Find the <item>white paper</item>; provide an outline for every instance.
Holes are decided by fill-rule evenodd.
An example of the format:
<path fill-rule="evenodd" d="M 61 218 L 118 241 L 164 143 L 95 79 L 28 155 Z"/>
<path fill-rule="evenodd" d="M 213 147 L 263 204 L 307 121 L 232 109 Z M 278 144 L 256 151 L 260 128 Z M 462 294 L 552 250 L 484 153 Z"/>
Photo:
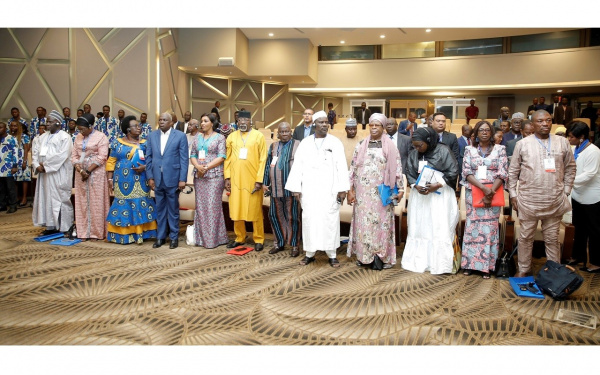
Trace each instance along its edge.
<path fill-rule="evenodd" d="M 421 173 L 423 169 L 423 167 L 427 165 L 427 161 L 423 160 L 420 160 L 418 165 L 418 173 Z"/>
<path fill-rule="evenodd" d="M 443 173 L 442 173 L 431 168 L 423 168 L 417 186 L 426 187 L 427 182 L 428 183 L 436 183 L 434 182 L 442 183 L 443 179 Z"/>

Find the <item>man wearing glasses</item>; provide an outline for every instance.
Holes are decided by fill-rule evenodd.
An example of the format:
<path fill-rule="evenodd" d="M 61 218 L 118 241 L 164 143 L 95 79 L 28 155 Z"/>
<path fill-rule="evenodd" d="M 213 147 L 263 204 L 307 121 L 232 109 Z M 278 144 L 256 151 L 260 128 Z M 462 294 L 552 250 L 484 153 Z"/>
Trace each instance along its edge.
<path fill-rule="evenodd" d="M 514 210 L 518 212 L 520 227 L 518 255 L 518 271 L 515 277 L 524 277 L 531 272 L 531 258 L 535 231 L 539 220 L 541 220 L 543 237 L 547 259 L 560 263 L 560 248 L 558 240 L 561 219 L 564 213 L 571 210 L 571 205 L 568 197 L 573 186 L 576 172 L 576 164 L 569 143 L 566 138 L 550 134 L 552 123 L 552 116 L 546 110 L 538 110 L 532 116 L 532 121 L 534 128 L 534 134 L 517 142 L 511 161 L 509 169 L 509 189 L 510 199 Z"/>
<path fill-rule="evenodd" d="M 303 119 L 304 121 L 302 126 L 297 126 L 294 131 L 292 138 L 295 140 L 301 141 L 305 138 L 315 133 L 315 129 L 313 123 L 313 118 L 314 110 L 311 108 L 306 108 L 303 113 Z"/>

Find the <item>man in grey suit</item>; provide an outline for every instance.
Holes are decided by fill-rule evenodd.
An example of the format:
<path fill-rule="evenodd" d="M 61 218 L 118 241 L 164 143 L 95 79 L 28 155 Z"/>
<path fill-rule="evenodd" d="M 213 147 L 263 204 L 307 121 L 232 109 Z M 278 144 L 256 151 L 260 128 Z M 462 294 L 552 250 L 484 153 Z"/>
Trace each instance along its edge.
<path fill-rule="evenodd" d="M 311 108 L 306 108 L 303 113 L 303 121 L 304 119 L 303 125 L 296 126 L 294 130 L 292 138 L 296 140 L 301 141 L 306 137 L 315 133 L 315 127 L 313 124 L 313 118 L 314 110 Z"/>
<path fill-rule="evenodd" d="M 151 132 L 147 139 L 146 150 L 146 175 L 150 188 L 155 191 L 155 195 L 157 223 L 157 239 L 152 248 L 158 248 L 166 242 L 167 230 L 169 230 L 169 236 L 171 240 L 170 249 L 178 248 L 179 222 L 179 192 L 185 187 L 189 162 L 188 143 L 184 133 L 172 127 L 172 116 L 168 113 L 162 113 L 159 118 L 159 129 Z"/>
<path fill-rule="evenodd" d="M 433 113 L 433 122 L 431 126 L 437 133 L 439 138 L 439 142 L 444 144 L 450 148 L 457 162 L 460 157 L 459 148 L 457 138 L 455 134 L 445 131 L 446 122 L 446 118 L 445 114 L 441 112 Z"/>
<path fill-rule="evenodd" d="M 396 138 L 396 143 L 400 154 L 402 169 L 403 173 L 406 173 L 406 165 L 409 151 L 413 149 L 412 141 L 410 136 L 397 132 L 398 126 L 395 118 L 391 117 L 387 119 L 386 131 L 388 135 L 392 139 Z"/>

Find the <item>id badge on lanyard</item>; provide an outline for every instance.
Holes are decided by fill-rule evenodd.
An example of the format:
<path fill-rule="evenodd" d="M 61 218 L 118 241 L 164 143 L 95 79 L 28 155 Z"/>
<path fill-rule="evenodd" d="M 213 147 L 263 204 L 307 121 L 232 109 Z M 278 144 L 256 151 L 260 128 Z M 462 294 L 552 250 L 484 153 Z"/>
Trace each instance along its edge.
<path fill-rule="evenodd" d="M 424 166 L 428 166 L 426 165 L 428 164 L 426 160 L 420 160 L 418 163 L 418 173 L 421 173 Z"/>
<path fill-rule="evenodd" d="M 477 171 L 477 179 L 479 180 L 483 180 L 487 178 L 487 166 L 483 165 L 482 166 L 478 166 Z"/>
<path fill-rule="evenodd" d="M 248 149 L 244 147 L 245 148 L 240 148 L 239 157 L 240 160 L 246 160 L 247 158 L 248 153 Z"/>
<path fill-rule="evenodd" d="M 544 166 L 544 170 L 547 172 L 552 173 L 556 172 L 555 163 L 555 159 L 552 157 L 548 157 L 543 160 Z"/>

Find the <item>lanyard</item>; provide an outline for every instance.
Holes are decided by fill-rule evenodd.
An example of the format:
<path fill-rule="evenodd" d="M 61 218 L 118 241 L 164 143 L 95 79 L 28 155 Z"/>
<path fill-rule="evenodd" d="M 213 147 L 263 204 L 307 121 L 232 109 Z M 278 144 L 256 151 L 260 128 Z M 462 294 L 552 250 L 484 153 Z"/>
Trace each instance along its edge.
<path fill-rule="evenodd" d="M 242 133 L 240 130 L 239 136 L 241 141 L 242 141 L 245 149 L 246 145 L 246 142 L 249 135 L 246 136 L 245 139 L 241 136 L 241 132 Z"/>
<path fill-rule="evenodd" d="M 490 155 L 493 148 L 494 147 L 490 145 L 487 149 L 485 155 L 483 152 L 480 145 L 478 145 L 478 150 L 480 154 L 483 158 L 485 158 Z"/>
<path fill-rule="evenodd" d="M 88 136 L 89 137 L 84 137 L 82 144 L 82 149 L 85 153 L 87 146 L 87 144 L 91 135 L 93 134 L 95 130 L 92 129 L 92 130 Z"/>
<path fill-rule="evenodd" d="M 549 140 L 548 144 L 548 147 L 546 147 L 538 137 L 534 134 L 534 136 L 540 145 L 546 150 L 547 154 L 547 156 L 550 156 L 551 148 L 551 138 L 549 135 L 548 140 Z"/>

